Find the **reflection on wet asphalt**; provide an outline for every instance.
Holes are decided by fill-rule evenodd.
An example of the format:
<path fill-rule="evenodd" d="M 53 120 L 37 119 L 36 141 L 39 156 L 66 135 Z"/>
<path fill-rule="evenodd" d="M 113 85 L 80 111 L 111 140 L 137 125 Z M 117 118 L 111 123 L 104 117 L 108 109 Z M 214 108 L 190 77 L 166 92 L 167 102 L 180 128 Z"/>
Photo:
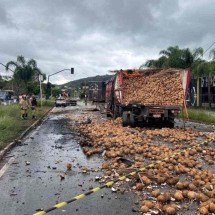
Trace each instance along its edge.
<path fill-rule="evenodd" d="M 68 200 L 77 195 L 88 191 L 93 187 L 101 186 L 98 182 L 95 182 L 95 177 L 103 174 L 99 169 L 103 159 L 96 156 L 89 159 L 86 158 L 77 142 L 77 134 L 73 134 L 67 127 L 67 121 L 64 114 L 58 115 L 50 115 L 48 119 L 40 126 L 31 133 L 23 141 L 21 146 L 17 146 L 9 155 L 14 155 L 15 160 L 5 173 L 0 179 L 0 188 L 1 192 L 0 199 L 0 215 L 11 215 L 18 214 L 22 215 L 33 214 L 36 209 L 43 208 L 47 209 L 59 202 Z M 113 193 L 108 189 L 104 189 L 79 201 L 77 201 L 63 208 L 49 213 L 55 215 L 59 214 L 94 215 L 136 214 L 132 210 L 135 200 L 133 193 Z M 86 167 L 97 171 L 91 171 L 88 173 L 81 173 L 81 167 Z M 67 162 L 71 162 L 73 166 L 71 172 L 66 171 L 66 166 Z M 65 179 L 62 181 L 60 175 L 65 175 Z"/>

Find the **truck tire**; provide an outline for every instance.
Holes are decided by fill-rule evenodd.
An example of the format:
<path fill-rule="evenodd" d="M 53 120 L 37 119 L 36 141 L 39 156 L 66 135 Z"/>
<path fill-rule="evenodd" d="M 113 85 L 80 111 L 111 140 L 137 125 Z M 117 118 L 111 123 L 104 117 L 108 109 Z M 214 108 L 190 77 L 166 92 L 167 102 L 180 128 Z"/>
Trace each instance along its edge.
<path fill-rule="evenodd" d="M 170 128 L 174 128 L 174 119 L 170 119 L 164 122 L 164 127 Z"/>
<path fill-rule="evenodd" d="M 109 113 L 106 113 L 106 117 L 111 117 L 113 116 Z"/>
<path fill-rule="evenodd" d="M 130 121 L 128 117 L 128 112 L 124 111 L 126 112 L 123 112 L 122 117 L 122 123 L 123 127 L 125 127 L 129 125 L 129 121 Z"/>
<path fill-rule="evenodd" d="M 130 118 L 130 125 L 131 127 L 135 127 L 135 121 L 134 114 L 130 113 L 129 120 Z"/>
<path fill-rule="evenodd" d="M 170 125 L 167 127 L 171 128 L 174 128 L 174 121 L 172 122 L 173 121 L 169 121 L 168 125 Z"/>
<path fill-rule="evenodd" d="M 118 116 L 119 117 L 118 111 L 118 107 L 116 106 L 115 105 L 114 109 L 113 113 L 114 111 L 113 116 L 115 120 Z"/>

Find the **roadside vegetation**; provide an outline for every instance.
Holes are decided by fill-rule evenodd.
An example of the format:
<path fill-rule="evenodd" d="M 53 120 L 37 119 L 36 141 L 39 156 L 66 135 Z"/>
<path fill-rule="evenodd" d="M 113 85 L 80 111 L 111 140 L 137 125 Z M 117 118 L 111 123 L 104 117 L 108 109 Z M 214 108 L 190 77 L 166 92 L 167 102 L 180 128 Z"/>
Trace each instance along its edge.
<path fill-rule="evenodd" d="M 20 109 L 17 103 L 12 105 L 6 106 L 0 106 L 0 150 L 2 149 L 21 134 L 22 132 L 35 122 L 35 119 L 32 119 L 32 113 L 30 108 L 28 111 L 28 119 L 24 120 L 21 119 L 20 114 Z M 39 118 L 55 104 L 51 101 L 44 101 L 43 104 L 42 108 L 40 108 L 40 104 L 38 101 L 38 106 L 36 110 L 36 115 L 37 119 Z"/>
<path fill-rule="evenodd" d="M 215 112 L 213 111 L 202 109 L 188 109 L 188 113 L 189 119 L 195 121 L 205 123 L 215 123 Z M 187 117 L 185 112 L 179 114 L 179 118 L 185 118 L 186 120 L 186 116 Z"/>

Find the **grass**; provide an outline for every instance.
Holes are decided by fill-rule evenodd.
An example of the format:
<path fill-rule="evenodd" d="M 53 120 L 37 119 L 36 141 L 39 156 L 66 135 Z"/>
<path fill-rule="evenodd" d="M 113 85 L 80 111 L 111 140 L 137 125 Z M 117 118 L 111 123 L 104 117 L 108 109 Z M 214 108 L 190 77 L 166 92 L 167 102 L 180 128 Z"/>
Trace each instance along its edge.
<path fill-rule="evenodd" d="M 200 122 L 207 123 L 215 123 L 215 112 L 209 111 L 207 111 L 203 109 L 188 109 L 188 113 L 189 119 Z M 186 115 L 185 112 L 184 112 L 179 115 L 180 118 L 182 118 L 183 116 L 184 113 L 184 118 L 186 119 Z"/>
<path fill-rule="evenodd" d="M 20 114 L 21 116 L 20 109 L 17 103 L 12 105 L 6 106 L 0 106 L 0 150 L 2 149 L 21 134 L 22 132 L 35 122 L 35 119 L 32 119 L 32 112 L 30 108 L 28 110 L 28 119 L 24 120 L 22 120 Z M 46 101 L 48 102 L 43 102 L 42 110 L 38 104 L 39 107 L 36 110 L 36 115 L 37 119 L 41 117 L 48 109 L 53 106 L 53 102 L 52 102 Z"/>
<path fill-rule="evenodd" d="M 49 107 L 53 107 L 55 104 L 55 100 L 46 100 L 42 102 L 42 106 Z M 39 100 L 38 105 L 40 105 L 41 104 Z"/>

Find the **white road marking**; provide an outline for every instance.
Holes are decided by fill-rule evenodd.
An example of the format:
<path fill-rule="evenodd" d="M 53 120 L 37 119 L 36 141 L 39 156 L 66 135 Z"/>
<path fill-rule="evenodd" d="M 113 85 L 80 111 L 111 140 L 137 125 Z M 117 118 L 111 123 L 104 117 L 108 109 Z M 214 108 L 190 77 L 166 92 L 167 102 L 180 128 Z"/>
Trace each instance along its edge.
<path fill-rule="evenodd" d="M 1 178 L 10 166 L 14 161 L 16 159 L 13 157 L 11 158 L 10 159 L 10 160 L 4 165 L 0 171 L 0 178 Z"/>

